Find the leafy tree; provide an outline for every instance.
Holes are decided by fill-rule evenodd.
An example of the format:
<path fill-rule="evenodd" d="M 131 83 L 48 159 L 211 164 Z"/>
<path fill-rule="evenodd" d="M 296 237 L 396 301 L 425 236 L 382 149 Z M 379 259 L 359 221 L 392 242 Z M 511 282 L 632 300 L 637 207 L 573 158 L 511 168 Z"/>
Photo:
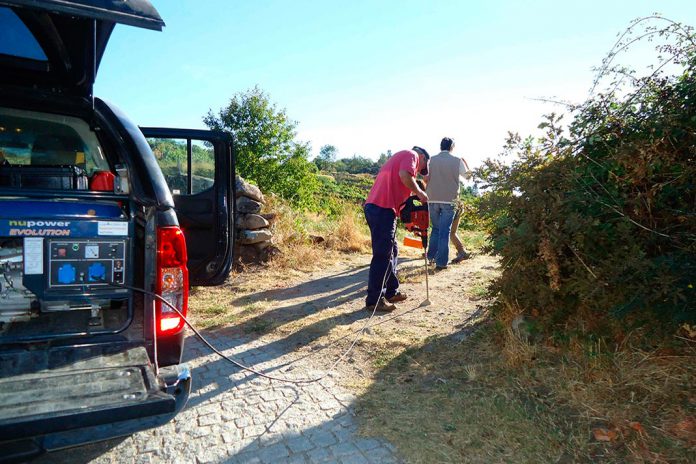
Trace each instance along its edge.
<path fill-rule="evenodd" d="M 336 147 L 328 144 L 321 147 L 319 155 L 315 158 L 314 162 L 319 170 L 330 170 L 334 163 L 335 163 L 338 151 Z"/>
<path fill-rule="evenodd" d="M 280 109 L 270 101 L 269 96 L 257 86 L 246 91 L 235 94 L 226 106 L 222 108 L 215 114 L 211 109 L 204 118 L 204 123 L 212 130 L 229 133 L 233 137 L 236 153 L 237 170 L 240 175 L 256 183 L 264 192 L 273 192 L 299 206 L 308 207 L 315 206 L 314 193 L 319 189 L 315 165 L 308 160 L 309 152 L 309 144 L 296 140 L 296 123 L 287 116 L 285 109 Z"/>
<path fill-rule="evenodd" d="M 160 162 L 181 161 L 185 161 L 187 157 L 186 154 L 186 146 L 174 140 L 153 138 L 148 140 L 154 155 Z"/>
<path fill-rule="evenodd" d="M 379 158 L 377 162 L 377 164 L 380 168 L 390 159 L 392 155 L 392 151 L 388 149 L 386 153 L 381 153 Z"/>
<path fill-rule="evenodd" d="M 324 145 L 320 150 L 319 155 L 313 160 L 319 170 L 353 174 L 377 174 L 378 170 L 392 157 L 392 151 L 388 149 L 386 153 L 381 153 L 378 160 L 374 161 L 369 158 L 356 154 L 349 158 L 336 159 L 338 151 L 334 145 Z"/>
<path fill-rule="evenodd" d="M 335 168 L 337 172 L 347 172 L 353 174 L 364 174 L 362 173 L 376 174 L 379 170 L 378 164 L 374 161 L 368 158 L 358 155 L 354 155 L 353 157 L 341 159 L 335 163 Z"/>

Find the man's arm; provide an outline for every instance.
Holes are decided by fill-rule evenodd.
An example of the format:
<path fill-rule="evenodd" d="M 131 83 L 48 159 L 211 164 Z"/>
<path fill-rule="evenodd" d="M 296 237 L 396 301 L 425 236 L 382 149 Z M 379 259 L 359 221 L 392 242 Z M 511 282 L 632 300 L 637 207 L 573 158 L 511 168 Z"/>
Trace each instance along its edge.
<path fill-rule="evenodd" d="M 470 169 L 467 162 L 462 158 L 459 159 L 461 160 L 459 174 L 461 178 L 466 179 L 467 179 L 470 171 Z"/>
<path fill-rule="evenodd" d="M 419 199 L 424 203 L 428 201 L 427 195 L 417 184 L 414 178 L 410 172 L 406 170 L 399 170 L 399 176 L 403 184 L 419 197 Z"/>

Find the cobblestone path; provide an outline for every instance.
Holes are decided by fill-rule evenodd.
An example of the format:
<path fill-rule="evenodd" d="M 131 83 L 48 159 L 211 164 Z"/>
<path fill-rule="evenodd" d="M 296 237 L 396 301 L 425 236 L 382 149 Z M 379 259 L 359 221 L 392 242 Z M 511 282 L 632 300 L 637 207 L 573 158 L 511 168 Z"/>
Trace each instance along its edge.
<path fill-rule="evenodd" d="M 401 463 L 390 443 L 358 436 L 356 423 L 351 407 L 354 397 L 337 387 L 330 376 L 316 383 L 296 385 L 267 380 L 241 371 L 209 351 L 199 340 L 189 336 L 183 358 L 192 368 L 194 382 L 188 405 L 173 421 L 159 428 L 139 433 L 127 438 L 56 453 L 42 458 L 39 462 L 62 463 L 90 462 L 99 463 L 384 463 Z M 205 334 L 211 343 L 233 357 L 266 373 L 286 377 L 308 378 L 322 373 L 309 367 L 310 358 L 294 364 L 288 373 L 287 364 L 293 357 L 276 344 L 265 346 L 257 341 L 232 336 L 223 330 Z"/>

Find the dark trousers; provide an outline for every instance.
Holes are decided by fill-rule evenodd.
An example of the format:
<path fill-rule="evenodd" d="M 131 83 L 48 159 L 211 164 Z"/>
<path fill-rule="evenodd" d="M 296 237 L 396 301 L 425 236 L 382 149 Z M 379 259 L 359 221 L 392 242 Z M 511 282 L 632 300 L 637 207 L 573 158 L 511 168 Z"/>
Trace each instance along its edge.
<path fill-rule="evenodd" d="M 366 305 L 371 306 L 376 304 L 381 294 L 384 281 L 386 288 L 385 297 L 390 298 L 396 294 L 399 284 L 396 273 L 398 250 L 395 238 L 396 226 L 396 215 L 392 209 L 384 208 L 369 203 L 364 206 L 365 215 L 371 232 L 372 253 L 373 255 L 370 266 Z"/>

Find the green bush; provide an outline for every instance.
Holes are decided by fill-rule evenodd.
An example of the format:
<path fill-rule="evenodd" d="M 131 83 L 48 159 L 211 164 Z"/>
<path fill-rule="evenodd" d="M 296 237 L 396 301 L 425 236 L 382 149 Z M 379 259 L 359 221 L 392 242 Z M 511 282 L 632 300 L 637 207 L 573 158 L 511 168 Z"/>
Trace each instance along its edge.
<path fill-rule="evenodd" d="M 212 130 L 226 132 L 233 137 L 235 149 L 237 173 L 258 185 L 264 193 L 275 193 L 299 207 L 314 208 L 318 206 L 315 195 L 319 186 L 316 166 L 309 159 L 309 144 L 297 140 L 296 122 L 289 119 L 284 109 L 279 109 L 261 89 L 255 88 L 235 94 L 226 106 L 215 113 L 211 110 L 204 118 L 205 124 Z"/>
<path fill-rule="evenodd" d="M 651 327 L 669 327 L 674 324 L 696 322 L 696 54 L 692 29 L 670 22 L 666 28 L 647 27 L 647 37 L 660 36 L 669 42 L 659 48 L 663 58 L 679 68 L 670 76 L 658 71 L 641 79 L 609 64 L 631 39 L 630 33 L 609 55 L 599 76 L 614 78 L 607 92 L 598 94 L 573 109 L 573 120 L 565 130 L 556 116 L 550 114 L 540 126 L 546 133 L 539 141 L 510 134 L 504 153 L 513 157 L 513 161 L 489 160 L 475 173 L 485 186 L 479 210 L 490 232 L 493 251 L 502 257 L 503 271 L 494 288 L 501 302 L 512 302 L 551 325 L 576 321 L 598 332 L 619 320 L 634 327 L 660 321 Z M 629 88 L 619 86 L 628 74 Z"/>
<path fill-rule="evenodd" d="M 467 187 L 461 190 L 459 198 L 459 205 L 462 209 L 462 213 L 460 221 L 459 229 L 474 231 L 481 231 L 483 226 L 479 212 L 481 198 L 476 188 Z"/>

